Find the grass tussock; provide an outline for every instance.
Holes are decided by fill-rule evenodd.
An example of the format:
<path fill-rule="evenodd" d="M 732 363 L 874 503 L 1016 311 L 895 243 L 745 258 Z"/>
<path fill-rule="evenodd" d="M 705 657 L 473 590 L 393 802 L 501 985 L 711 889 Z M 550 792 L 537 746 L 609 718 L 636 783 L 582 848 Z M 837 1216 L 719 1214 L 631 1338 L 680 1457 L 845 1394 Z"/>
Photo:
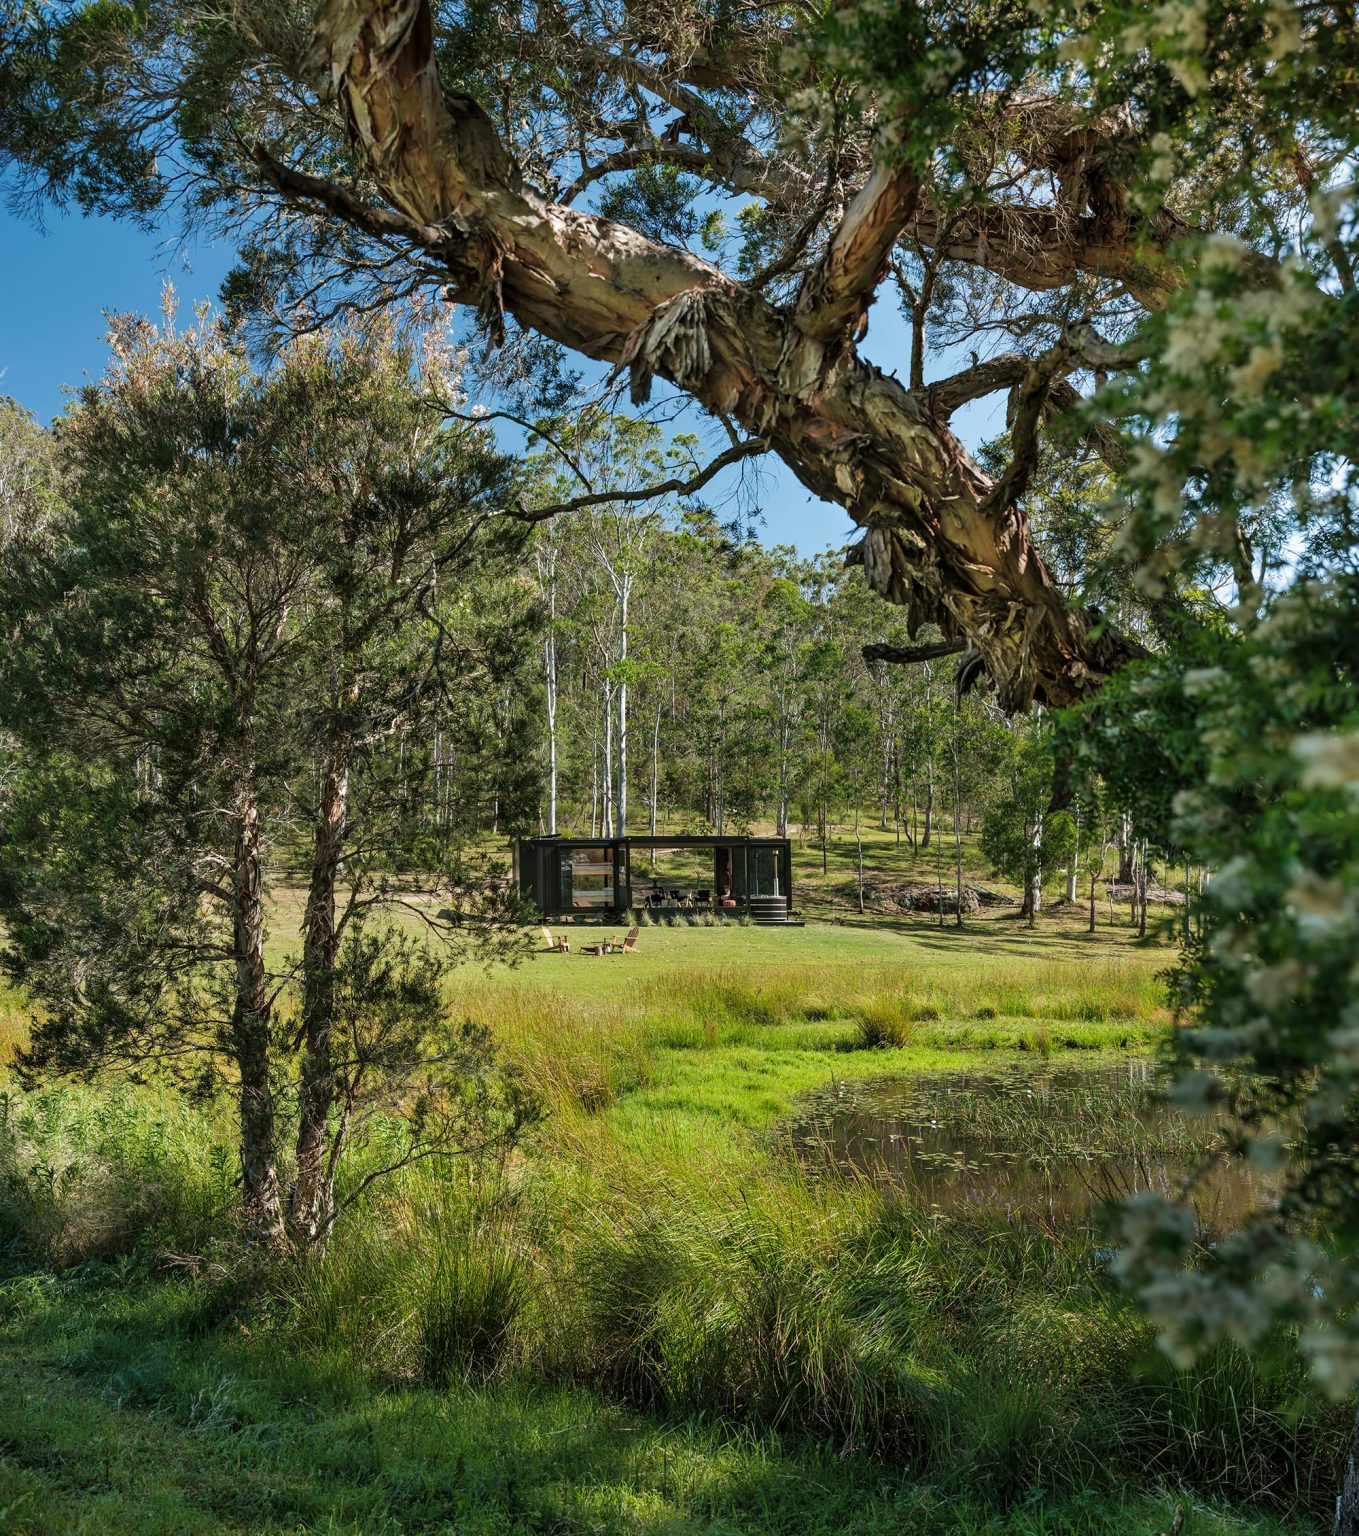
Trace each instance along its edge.
<path fill-rule="evenodd" d="M 465 1184 L 430 1185 L 392 1206 L 381 1232 L 345 1232 L 322 1264 L 298 1276 L 291 1327 L 317 1347 L 328 1341 L 381 1377 L 432 1383 L 529 1380 L 548 1388 L 580 1383 L 664 1420 L 734 1425 L 898 1467 L 936 1487 L 1004 1506 L 1019 1498 L 1134 1482 L 1152 1465 L 1161 1478 L 1227 1502 L 1321 1501 L 1347 1428 L 1343 1411 L 1296 1409 L 1300 1379 L 1266 1375 L 1240 1349 L 1220 1349 L 1194 1373 L 1178 1373 L 1156 1356 L 1150 1330 L 1122 1295 L 1092 1272 L 1088 1244 L 982 1219 L 946 1223 L 857 1187 L 813 1193 L 775 1180 L 718 1179 L 705 1187 L 632 1171 L 630 1188 L 604 1179 L 589 1199 L 566 1187 L 489 1198 Z"/>

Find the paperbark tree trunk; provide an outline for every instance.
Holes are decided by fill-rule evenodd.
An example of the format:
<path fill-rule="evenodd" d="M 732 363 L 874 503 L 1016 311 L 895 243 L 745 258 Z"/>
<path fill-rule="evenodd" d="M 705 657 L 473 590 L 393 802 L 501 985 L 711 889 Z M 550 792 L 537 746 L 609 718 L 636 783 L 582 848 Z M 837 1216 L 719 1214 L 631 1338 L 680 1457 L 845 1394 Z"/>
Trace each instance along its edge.
<path fill-rule="evenodd" d="M 299 1093 L 295 1173 L 288 1204 L 288 1233 L 295 1245 L 312 1246 L 326 1237 L 334 1216 L 333 1161 L 329 1159 L 329 1122 L 335 1099 L 333 1040 L 336 968 L 340 939 L 337 923 L 337 888 L 342 862 L 348 807 L 349 761 L 346 744 L 335 744 L 326 764 L 313 839 L 313 858 L 304 921 L 302 1026 L 303 1052 Z"/>
<path fill-rule="evenodd" d="M 269 1246 L 280 1246 L 284 1239 L 283 1211 L 277 1170 L 276 1113 L 271 1068 L 272 1011 L 269 1002 L 264 946 L 262 831 L 258 795 L 252 778 L 238 789 L 232 895 L 235 994 L 230 1028 L 233 1054 L 237 1068 L 242 1180 L 242 1210 L 247 1230 L 253 1238 Z"/>
<path fill-rule="evenodd" d="M 628 372 L 635 402 L 648 398 L 653 377 L 662 377 L 781 457 L 808 490 L 845 508 L 864 532 L 858 553 L 877 592 L 908 607 L 910 628 L 929 621 L 971 642 L 996 684 L 1002 707 L 1019 711 L 1036 697 L 1056 707 L 1079 700 L 1135 650 L 1069 608 L 1034 546 L 1019 500 L 1028 471 L 991 480 L 946 425 L 953 397 L 909 387 L 856 355 L 853 342 L 895 245 L 920 210 L 919 186 L 909 166 L 892 156 L 873 168 L 789 305 L 778 305 L 685 250 L 653 242 L 627 226 L 555 203 L 527 184 L 488 116 L 471 98 L 440 81 L 429 0 L 323 0 L 315 14 L 310 69 L 322 97 L 337 97 L 355 149 L 387 205 L 281 165 L 261 147 L 255 152 L 263 171 L 283 194 L 408 247 L 447 273 L 449 297 L 478 307 L 496 339 L 507 315 L 554 341 Z M 1048 385 L 1038 377 L 1018 408 L 1037 419 Z"/>

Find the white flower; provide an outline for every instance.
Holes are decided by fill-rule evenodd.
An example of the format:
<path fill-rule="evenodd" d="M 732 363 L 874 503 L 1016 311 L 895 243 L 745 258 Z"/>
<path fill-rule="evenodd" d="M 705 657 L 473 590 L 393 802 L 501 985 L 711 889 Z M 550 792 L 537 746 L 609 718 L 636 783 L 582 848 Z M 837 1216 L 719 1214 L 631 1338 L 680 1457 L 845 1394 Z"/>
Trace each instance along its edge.
<path fill-rule="evenodd" d="M 1282 367 L 1284 356 L 1282 344 L 1276 340 L 1267 345 L 1259 344 L 1252 347 L 1246 362 L 1230 370 L 1229 379 L 1231 386 L 1236 393 L 1243 395 L 1254 395 L 1259 393 L 1268 379 Z M 1239 449 L 1237 457 L 1244 457 Z"/>
<path fill-rule="evenodd" d="M 1343 734 L 1319 732 L 1300 736 L 1294 741 L 1293 754 L 1305 765 L 1299 779 L 1305 787 L 1344 788 L 1353 793 L 1359 792 L 1359 731 Z"/>
<path fill-rule="evenodd" d="M 1278 61 L 1299 50 L 1302 45 L 1302 28 L 1298 10 L 1292 5 L 1278 1 L 1269 7 L 1268 17 L 1269 26 L 1272 34 L 1268 52 L 1271 59 Z"/>
<path fill-rule="evenodd" d="M 1201 269 L 1205 271 L 1218 270 L 1236 270 L 1242 265 L 1248 255 L 1248 246 L 1235 236 L 1220 233 L 1209 235 L 1202 243 L 1199 260 Z"/>
<path fill-rule="evenodd" d="M 1226 863 L 1209 884 L 1208 893 L 1217 905 L 1226 908 L 1234 908 L 1243 905 L 1251 893 L 1251 877 L 1253 870 L 1250 860 L 1245 855 L 1238 855 Z"/>
<path fill-rule="evenodd" d="M 1302 869 L 1288 891 L 1288 900 L 1299 928 L 1305 936 L 1319 938 L 1327 935 L 1344 921 L 1347 915 L 1346 887 L 1339 879 L 1326 879 L 1309 870 Z"/>
<path fill-rule="evenodd" d="M 1222 667 L 1212 667 L 1187 669 L 1183 676 L 1182 685 L 1184 693 L 1191 697 L 1209 692 L 1217 683 L 1227 680 L 1227 674 Z"/>
<path fill-rule="evenodd" d="M 1306 1330 L 1301 1339 L 1302 1347 L 1309 1357 L 1314 1375 L 1327 1395 L 1338 1398 L 1347 1394 L 1359 1379 L 1359 1338 L 1330 1325 L 1323 1325 Z"/>
<path fill-rule="evenodd" d="M 1261 968 L 1248 976 L 1246 984 L 1248 993 L 1257 1004 L 1266 1009 L 1276 1009 L 1284 1003 L 1297 997 L 1306 987 L 1309 975 L 1308 967 L 1296 959 L 1291 959 L 1274 966 Z"/>

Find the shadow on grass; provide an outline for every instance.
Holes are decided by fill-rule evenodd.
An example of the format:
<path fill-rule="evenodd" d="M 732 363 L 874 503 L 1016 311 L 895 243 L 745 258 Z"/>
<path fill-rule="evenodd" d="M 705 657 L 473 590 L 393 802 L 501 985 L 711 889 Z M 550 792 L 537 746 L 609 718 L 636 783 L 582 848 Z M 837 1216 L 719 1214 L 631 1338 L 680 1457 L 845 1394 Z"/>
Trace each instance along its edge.
<path fill-rule="evenodd" d="M 233 1321 L 208 1333 L 191 1285 L 120 1276 L 110 1285 L 93 1269 L 74 1281 L 32 1277 L 0 1287 L 0 1528 L 17 1536 L 135 1532 L 143 1536 L 214 1536 L 228 1532 L 385 1536 L 418 1532 L 497 1536 L 554 1532 L 677 1536 L 681 1533 L 804 1533 L 813 1536 L 885 1536 L 905 1531 L 963 1536 L 1147 1536 L 1169 1524 L 1170 1501 L 1129 1494 L 1038 1494 L 1005 1511 L 920 1485 L 869 1461 L 694 1422 L 670 1423 L 636 1416 L 585 1391 L 515 1385 L 441 1392 L 367 1382 L 340 1361 L 295 1356 L 282 1339 Z M 1195 1517 L 1195 1535 L 1283 1536 L 1291 1527 L 1271 1522 L 1224 1521 L 1205 1511 Z"/>

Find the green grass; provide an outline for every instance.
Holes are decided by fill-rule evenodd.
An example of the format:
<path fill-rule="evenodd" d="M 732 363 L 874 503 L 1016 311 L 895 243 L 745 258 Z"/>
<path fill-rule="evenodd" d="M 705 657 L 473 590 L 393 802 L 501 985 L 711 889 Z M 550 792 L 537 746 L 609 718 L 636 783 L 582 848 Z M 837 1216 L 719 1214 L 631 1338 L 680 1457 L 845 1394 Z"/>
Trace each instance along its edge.
<path fill-rule="evenodd" d="M 236 1327 L 204 1331 L 200 1296 L 184 1283 L 141 1290 L 87 1278 L 6 1287 L 6 1325 L 0 1336 L 0 1528 L 17 1536 L 93 1536 L 216 1536 L 220 1533 L 456 1533 L 460 1536 L 508 1536 L 512 1533 L 718 1533 L 895 1536 L 905 1530 L 961 1536 L 1147 1536 L 1170 1527 L 1171 1497 L 1114 1492 L 1033 1498 L 1004 1514 L 866 1462 L 691 1421 L 664 1422 L 639 1417 L 581 1389 L 374 1389 L 337 1361 L 266 1356 Z M 1237 1521 L 1200 1506 L 1190 1527 L 1195 1536 L 1278 1536 L 1288 1528 L 1266 1517 Z"/>
<path fill-rule="evenodd" d="M 1324 1505 L 1338 1465 L 1347 1414 L 1302 1407 L 1295 1375 L 1269 1375 L 1233 1349 L 1182 1376 L 1159 1359 L 1146 1326 L 1093 1262 L 1088 1241 L 986 1219 L 940 1221 L 897 1194 L 844 1178 L 804 1179 L 783 1152 L 780 1125 L 804 1096 L 843 1081 L 1060 1056 L 1075 1062 L 1152 1050 L 1170 1025 L 1156 977 L 1170 951 L 1103 926 L 1092 940 L 1076 915 L 1046 917 L 1035 932 L 991 915 L 960 933 L 922 921 L 813 924 L 804 929 L 645 928 L 635 956 L 536 955 L 516 969 L 462 972 L 453 997 L 460 1013 L 485 1021 L 543 1097 L 548 1119 L 507 1168 L 414 1173 L 386 1186 L 337 1236 L 323 1264 L 266 1268 L 242 1255 L 222 1223 L 232 1171 L 224 1117 L 151 1088 L 63 1088 L 11 1101 L 0 1146 L 0 1237 L 12 1278 L 0 1285 L 0 1531 L 219 1532 L 897 1533 L 1058 1536 L 1167 1530 L 1176 1498 L 1196 1503 L 1188 1534 L 1302 1532 Z"/>

